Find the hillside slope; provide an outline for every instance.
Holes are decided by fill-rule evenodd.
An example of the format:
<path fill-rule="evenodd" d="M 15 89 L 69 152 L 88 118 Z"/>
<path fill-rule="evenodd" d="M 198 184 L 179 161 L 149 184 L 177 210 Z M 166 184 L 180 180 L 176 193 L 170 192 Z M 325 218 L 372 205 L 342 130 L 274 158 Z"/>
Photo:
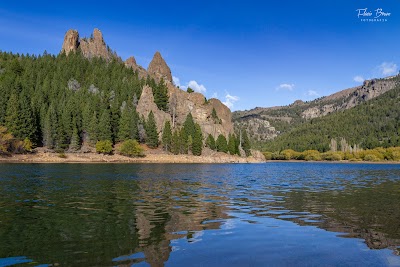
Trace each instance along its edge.
<path fill-rule="evenodd" d="M 247 111 L 237 111 L 232 114 L 236 132 L 240 128 L 247 129 L 253 141 L 259 144 L 272 139 L 293 129 L 297 126 L 311 119 L 325 116 L 337 112 L 350 109 L 377 97 L 394 88 L 396 83 L 396 77 L 387 77 L 389 78 L 368 80 L 364 82 L 362 86 L 346 89 L 328 96 L 319 98 L 312 101 L 305 102 L 298 100 L 291 105 L 266 108 L 257 108 Z"/>
<path fill-rule="evenodd" d="M 289 148 L 299 151 L 303 151 L 309 149 L 315 149 L 322 152 L 330 150 L 331 142 L 338 144 L 339 149 L 343 146 L 365 148 L 400 146 L 400 84 L 399 86 L 400 76 L 390 78 L 390 83 L 398 83 L 394 88 L 368 101 L 365 101 L 350 109 L 344 109 L 323 117 L 311 119 L 297 126 L 273 140 L 265 143 L 263 149 L 270 151 L 278 151 Z"/>

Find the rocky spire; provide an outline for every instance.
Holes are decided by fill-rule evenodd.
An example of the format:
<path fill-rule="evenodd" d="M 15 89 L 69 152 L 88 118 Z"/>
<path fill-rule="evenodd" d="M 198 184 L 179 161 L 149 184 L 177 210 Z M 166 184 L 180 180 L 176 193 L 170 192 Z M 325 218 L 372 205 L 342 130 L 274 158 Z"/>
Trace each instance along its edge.
<path fill-rule="evenodd" d="M 67 56 L 71 51 L 76 51 L 79 45 L 79 33 L 75 30 L 71 29 L 67 31 L 64 38 L 64 42 L 63 43 L 61 52 L 65 52 Z"/>
<path fill-rule="evenodd" d="M 116 54 L 111 51 L 104 41 L 102 33 L 99 29 L 95 28 L 91 37 L 89 38 L 79 38 L 79 33 L 75 30 L 68 30 L 65 36 L 61 52 L 64 52 L 68 55 L 72 51 L 76 51 L 79 47 L 83 55 L 87 58 L 100 57 L 105 59 L 108 61 L 114 58 L 121 60 Z"/>
<path fill-rule="evenodd" d="M 165 61 L 162 57 L 160 53 L 157 51 L 154 55 L 154 56 L 147 69 L 149 75 L 151 75 L 157 78 L 165 78 L 163 79 L 172 83 L 172 76 L 170 68 L 168 66 Z"/>

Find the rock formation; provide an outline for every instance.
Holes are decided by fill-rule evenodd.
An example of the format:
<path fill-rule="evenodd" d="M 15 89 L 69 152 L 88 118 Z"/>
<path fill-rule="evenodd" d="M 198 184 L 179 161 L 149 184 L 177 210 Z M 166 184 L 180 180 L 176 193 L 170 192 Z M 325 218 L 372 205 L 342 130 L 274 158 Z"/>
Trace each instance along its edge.
<path fill-rule="evenodd" d="M 149 75 L 153 76 L 158 80 L 162 78 L 166 81 L 172 83 L 172 76 L 170 68 L 168 66 L 165 61 L 162 57 L 160 53 L 157 51 L 154 55 L 152 60 L 149 65 L 147 71 Z"/>
<path fill-rule="evenodd" d="M 64 42 L 63 43 L 61 52 L 65 52 L 67 56 L 71 51 L 76 51 L 79 46 L 79 33 L 75 30 L 71 29 L 67 31 L 64 38 Z"/>
<path fill-rule="evenodd" d="M 153 95 L 152 88 L 146 85 L 143 88 L 142 93 L 137 106 L 136 109 L 139 114 L 144 116 L 146 120 L 151 110 L 153 112 L 157 126 L 157 129 L 159 133 L 161 132 L 163 128 L 166 121 L 171 121 L 171 116 L 167 113 L 161 110 L 160 111 L 154 101 L 154 97 Z"/>
<path fill-rule="evenodd" d="M 147 76 L 148 75 L 146 70 L 141 66 L 137 64 L 135 58 L 132 56 L 125 61 L 125 66 L 132 69 L 135 73 L 137 71 L 140 78 L 146 78 Z"/>
<path fill-rule="evenodd" d="M 144 86 L 142 93 L 137 106 L 137 112 L 147 118 L 151 110 L 154 114 L 160 135 L 166 121 L 171 121 L 173 127 L 182 127 L 188 113 L 191 113 L 195 121 L 200 124 L 205 139 L 211 133 L 215 138 L 220 134 L 227 136 L 233 132 L 232 116 L 230 110 L 217 99 L 211 99 L 207 101 L 204 95 L 196 92 L 191 93 L 181 90 L 173 85 L 171 71 L 167 64 L 159 52 L 156 52 L 148 67 L 147 71 L 137 63 L 134 57 L 130 57 L 124 62 L 126 67 L 131 68 L 134 72 L 138 72 L 139 77 L 144 79 L 148 76 L 153 77 L 157 82 L 163 78 L 168 88 L 169 100 L 169 113 L 159 110 L 155 103 L 152 88 L 148 86 Z M 78 51 L 78 48 L 86 58 L 100 57 L 109 61 L 115 58 L 120 59 L 117 55 L 110 50 L 104 41 L 103 36 L 100 30 L 94 29 L 92 36 L 89 38 L 79 38 L 79 33 L 75 30 L 68 30 L 65 36 L 61 52 L 65 52 L 67 55 L 72 51 Z M 211 117 L 212 112 L 214 108 L 218 116 L 218 121 Z"/>
<path fill-rule="evenodd" d="M 65 35 L 63 44 L 61 52 L 65 52 L 68 55 L 72 51 L 77 51 L 79 47 L 82 54 L 87 58 L 100 57 L 108 61 L 115 59 L 121 60 L 115 53 L 111 51 L 104 41 L 102 33 L 99 29 L 94 29 L 92 36 L 89 38 L 79 38 L 79 33 L 75 30 L 68 30 Z"/>

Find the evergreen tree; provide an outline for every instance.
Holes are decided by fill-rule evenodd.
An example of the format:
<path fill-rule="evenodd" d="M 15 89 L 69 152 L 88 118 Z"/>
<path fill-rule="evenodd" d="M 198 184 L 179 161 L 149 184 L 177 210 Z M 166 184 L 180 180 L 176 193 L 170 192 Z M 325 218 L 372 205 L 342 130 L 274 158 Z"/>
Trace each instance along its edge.
<path fill-rule="evenodd" d="M 172 136 L 172 141 L 171 152 L 176 155 L 180 153 L 180 139 L 179 132 L 178 130 L 174 130 L 174 132 Z"/>
<path fill-rule="evenodd" d="M 187 136 L 187 137 L 192 136 L 192 138 L 193 138 L 195 131 L 195 123 L 193 119 L 193 117 L 191 113 L 190 112 L 187 116 L 183 125 L 183 128 Z"/>
<path fill-rule="evenodd" d="M 124 141 L 130 139 L 137 139 L 133 137 L 133 131 L 134 127 L 133 122 L 133 116 L 131 110 L 126 107 L 122 110 L 119 124 L 118 141 Z"/>
<path fill-rule="evenodd" d="M 15 136 L 19 136 L 20 134 L 19 130 L 20 128 L 18 115 L 19 111 L 19 105 L 18 96 L 16 93 L 12 93 L 10 97 L 7 105 L 6 116 L 5 120 L 6 126 L 9 132 Z"/>
<path fill-rule="evenodd" d="M 148 116 L 148 119 L 146 123 L 146 134 L 147 136 L 146 143 L 150 148 L 154 148 L 158 147 L 158 142 L 159 142 L 158 138 L 157 127 L 154 115 L 152 111 L 151 110 Z"/>
<path fill-rule="evenodd" d="M 180 154 L 188 154 L 188 144 L 189 138 L 184 128 L 181 128 L 180 132 L 179 133 L 179 138 L 180 150 Z"/>
<path fill-rule="evenodd" d="M 242 132 L 242 147 L 245 152 L 246 156 L 250 156 L 251 154 L 251 150 L 250 152 L 251 146 L 250 141 L 248 137 L 247 132 L 248 131 L 244 130 Z"/>
<path fill-rule="evenodd" d="M 209 134 L 206 140 L 206 146 L 212 150 L 215 150 L 216 148 L 216 143 L 214 137 L 210 134 Z"/>
<path fill-rule="evenodd" d="M 193 155 L 198 156 L 200 156 L 202 152 L 203 142 L 203 138 L 201 129 L 200 125 L 196 123 L 195 126 L 195 131 L 193 139 L 192 150 Z"/>
<path fill-rule="evenodd" d="M 217 151 L 227 153 L 228 151 L 228 147 L 226 137 L 221 134 L 220 134 L 217 139 L 216 144 Z"/>
<path fill-rule="evenodd" d="M 165 123 L 162 136 L 162 143 L 165 151 L 167 151 L 171 152 L 172 146 L 171 148 L 172 142 L 172 134 L 171 125 L 169 121 L 167 120 Z"/>
<path fill-rule="evenodd" d="M 107 140 L 112 141 L 112 136 L 111 121 L 110 112 L 108 109 L 104 109 L 104 111 L 103 111 L 99 121 L 98 134 L 97 139 L 101 141 L 103 141 Z"/>
<path fill-rule="evenodd" d="M 89 129 L 88 133 L 89 137 L 88 141 L 93 145 L 99 140 L 99 121 L 96 110 L 94 111 L 90 122 Z"/>
<path fill-rule="evenodd" d="M 69 148 L 70 150 L 75 151 L 79 150 L 80 146 L 80 139 L 78 129 L 76 125 L 75 124 L 77 123 L 74 123 L 73 131 L 72 133 L 71 142 Z"/>
<path fill-rule="evenodd" d="M 48 147 L 46 148 L 52 149 L 56 147 L 57 135 L 57 128 L 58 123 L 57 119 L 57 115 L 53 104 L 51 104 L 47 112 L 44 123 L 43 136 L 43 144 Z"/>
<path fill-rule="evenodd" d="M 228 140 L 228 150 L 231 155 L 234 155 L 236 153 L 236 149 L 235 144 L 236 143 L 235 139 L 236 139 L 234 135 L 232 134 L 230 134 Z"/>

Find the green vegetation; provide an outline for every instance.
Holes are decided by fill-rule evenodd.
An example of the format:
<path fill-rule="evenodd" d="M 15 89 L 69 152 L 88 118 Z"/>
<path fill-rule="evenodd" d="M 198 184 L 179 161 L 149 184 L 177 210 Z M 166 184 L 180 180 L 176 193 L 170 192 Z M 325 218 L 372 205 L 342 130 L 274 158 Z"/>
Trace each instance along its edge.
<path fill-rule="evenodd" d="M 173 139 L 171 125 L 169 121 L 166 121 L 164 127 L 162 137 L 162 142 L 164 150 L 170 152 L 172 151 L 172 137 Z"/>
<path fill-rule="evenodd" d="M 193 93 L 194 91 L 192 88 L 188 87 L 187 90 L 188 93 Z"/>
<path fill-rule="evenodd" d="M 146 124 L 146 127 L 145 127 L 147 138 L 146 143 L 150 148 L 154 148 L 158 147 L 159 141 L 158 136 L 157 127 L 154 115 L 152 111 L 150 111 Z"/>
<path fill-rule="evenodd" d="M 129 139 L 121 143 L 118 149 L 119 154 L 130 157 L 143 157 L 144 155 L 142 147 L 139 144 L 136 140 Z"/>
<path fill-rule="evenodd" d="M 103 141 L 98 141 L 96 144 L 96 151 L 97 153 L 106 154 L 112 154 L 113 149 L 112 144 L 110 140 L 101 140 Z"/>
<path fill-rule="evenodd" d="M 265 152 L 263 153 L 267 161 L 268 160 L 295 160 L 318 161 L 339 161 L 343 160 L 356 161 L 372 161 L 376 162 L 383 161 L 400 161 L 400 147 L 392 147 L 386 148 L 378 147 L 378 148 L 356 151 L 358 152 L 346 152 L 338 151 L 336 152 L 330 151 L 322 153 L 316 150 L 307 150 L 302 152 L 298 152 L 291 149 L 287 149 L 280 152 Z"/>
<path fill-rule="evenodd" d="M 228 151 L 228 146 L 227 141 L 225 137 L 226 136 L 220 135 L 219 135 L 216 141 L 216 147 L 218 152 L 222 152 L 227 153 Z"/>

